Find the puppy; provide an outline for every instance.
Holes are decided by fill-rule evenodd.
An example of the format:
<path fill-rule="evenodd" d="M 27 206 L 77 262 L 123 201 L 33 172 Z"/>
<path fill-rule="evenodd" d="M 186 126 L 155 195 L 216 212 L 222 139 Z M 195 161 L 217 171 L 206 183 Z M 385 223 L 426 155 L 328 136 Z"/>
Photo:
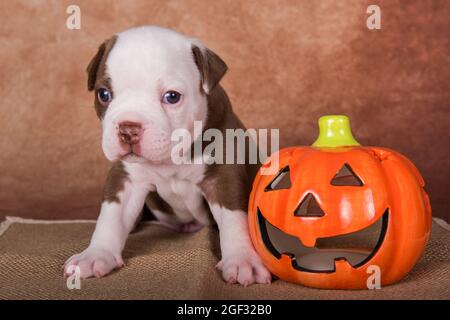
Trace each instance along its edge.
<path fill-rule="evenodd" d="M 216 222 L 220 235 L 221 259 L 217 266 L 221 271 L 225 282 L 246 285 L 257 283 L 270 283 L 271 276 L 254 250 L 249 235 L 246 215 L 249 194 L 256 169 L 254 165 L 234 164 L 174 163 L 172 153 L 175 143 L 170 137 L 174 130 L 182 129 L 192 134 L 195 140 L 194 121 L 202 121 L 204 130 L 211 128 L 224 132 L 228 129 L 245 129 L 232 110 L 230 102 L 224 90 L 218 83 L 225 74 L 227 67 L 220 57 L 196 40 L 170 30 L 152 26 L 147 26 L 124 31 L 103 42 L 88 66 L 88 89 L 95 92 L 95 109 L 103 128 L 102 146 L 105 156 L 114 163 L 107 178 L 100 214 L 88 248 L 68 259 L 65 265 L 65 275 L 77 265 L 83 278 L 102 277 L 123 265 L 122 252 L 128 235 L 137 222 L 145 204 L 162 224 L 180 232 L 193 232 Z"/>

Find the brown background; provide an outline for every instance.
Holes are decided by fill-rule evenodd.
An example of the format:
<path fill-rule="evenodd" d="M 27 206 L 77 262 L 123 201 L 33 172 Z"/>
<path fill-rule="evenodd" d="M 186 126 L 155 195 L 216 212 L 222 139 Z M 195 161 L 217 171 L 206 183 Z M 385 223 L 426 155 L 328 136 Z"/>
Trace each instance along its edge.
<path fill-rule="evenodd" d="M 248 127 L 265 128 L 281 128 L 281 146 L 312 143 L 317 133 L 316 120 L 321 114 L 342 113 L 351 117 L 355 135 L 362 144 L 386 146 L 398 150 L 415 162 L 426 180 L 435 216 L 450 218 L 450 203 L 447 195 L 449 178 L 450 62 L 450 0 L 396 1 L 334 0 L 276 1 L 247 0 L 210 1 L 204 0 L 172 1 L 59 1 L 0 1 L 0 215 L 46 218 L 92 218 L 97 216 L 102 187 L 109 165 L 103 156 L 100 147 L 100 126 L 92 106 L 92 97 L 86 90 L 85 67 L 102 40 L 116 32 L 136 25 L 155 24 L 172 28 L 201 39 L 228 63 L 230 70 L 223 82 L 238 114 Z M 365 25 L 367 5 L 375 3 L 381 6 L 382 12 L 382 31 L 369 31 Z M 81 8 L 82 30 L 66 30 L 66 9 L 69 4 L 78 4 Z"/>

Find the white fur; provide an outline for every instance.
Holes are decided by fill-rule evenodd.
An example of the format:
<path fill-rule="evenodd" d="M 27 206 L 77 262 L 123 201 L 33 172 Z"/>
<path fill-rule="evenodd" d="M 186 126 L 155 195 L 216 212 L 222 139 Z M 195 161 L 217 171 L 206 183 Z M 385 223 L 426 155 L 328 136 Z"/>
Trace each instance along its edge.
<path fill-rule="evenodd" d="M 124 190 L 117 195 L 121 203 L 111 202 L 103 202 L 98 220 L 89 246 L 84 251 L 69 258 L 65 264 L 65 274 L 67 275 L 72 265 L 80 267 L 80 277 L 85 278 L 94 276 L 99 277 L 106 275 L 116 268 L 120 267 L 124 264 L 121 255 L 127 236 L 134 226 L 137 218 L 141 211 L 144 204 L 145 198 L 153 186 L 150 183 L 141 181 L 131 176 L 125 184 Z"/>
<path fill-rule="evenodd" d="M 230 210 L 213 203 L 209 205 L 214 218 L 218 225 L 220 234 L 220 240 L 222 258 L 216 267 L 222 271 L 223 279 L 229 283 L 239 283 L 245 286 L 254 283 L 265 283 L 267 284 L 271 282 L 271 276 L 253 247 L 248 231 L 248 225 L 247 214 L 240 210 Z"/>
<path fill-rule="evenodd" d="M 125 163 L 125 168 L 130 175 L 139 177 L 138 179 L 143 182 L 147 181 L 151 181 L 154 188 L 163 199 L 168 202 L 177 215 L 175 217 L 171 216 L 160 219 L 166 222 L 172 221 L 174 223 L 181 223 L 179 224 L 189 223 L 194 221 L 204 225 L 208 224 L 208 216 L 209 212 L 204 204 L 202 192 L 197 185 L 202 180 L 206 169 L 204 165 L 184 164 L 186 165 L 158 165 L 135 163 Z"/>

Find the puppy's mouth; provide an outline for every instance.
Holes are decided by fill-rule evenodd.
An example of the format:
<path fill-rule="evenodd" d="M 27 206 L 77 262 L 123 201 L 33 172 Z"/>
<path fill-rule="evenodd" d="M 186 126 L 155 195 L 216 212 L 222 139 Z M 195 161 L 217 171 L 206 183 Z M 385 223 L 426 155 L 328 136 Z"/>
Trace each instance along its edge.
<path fill-rule="evenodd" d="M 137 154 L 132 151 L 130 151 L 124 155 L 120 156 L 120 160 L 133 163 L 138 162 L 143 162 L 144 160 L 145 159 L 141 156 Z"/>
<path fill-rule="evenodd" d="M 119 160 L 130 163 L 146 163 L 156 165 L 158 165 L 166 163 L 166 159 L 156 159 L 148 158 L 134 151 L 129 151 L 128 153 L 119 156 Z"/>
<path fill-rule="evenodd" d="M 120 142 L 122 150 L 120 154 L 119 155 L 120 160 L 130 162 L 140 162 L 144 159 L 141 153 L 141 147 L 140 143 L 131 144 Z"/>
<path fill-rule="evenodd" d="M 383 243 L 387 229 L 389 212 L 387 208 L 384 214 L 374 223 L 363 229 L 356 232 L 330 237 L 322 238 L 318 238 L 314 247 L 305 247 L 298 238 L 285 233 L 267 221 L 261 212 L 258 207 L 258 222 L 263 242 L 270 253 L 279 260 L 283 254 L 288 255 L 291 259 L 293 268 L 303 272 L 330 273 L 336 272 L 335 261 L 342 260 L 346 260 L 353 268 L 357 268 L 367 263 L 376 253 Z"/>

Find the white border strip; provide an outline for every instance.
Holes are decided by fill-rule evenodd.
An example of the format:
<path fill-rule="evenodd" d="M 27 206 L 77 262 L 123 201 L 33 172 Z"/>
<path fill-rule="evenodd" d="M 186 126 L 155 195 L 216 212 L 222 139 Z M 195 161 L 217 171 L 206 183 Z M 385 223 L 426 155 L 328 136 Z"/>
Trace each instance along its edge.
<path fill-rule="evenodd" d="M 85 223 L 90 223 L 95 224 L 96 220 L 83 219 L 65 220 L 51 220 L 33 219 L 29 219 L 11 216 L 6 216 L 4 221 L 0 224 L 0 236 L 2 236 L 13 223 L 34 224 L 62 224 Z M 145 221 L 140 224 L 152 224 L 161 225 L 160 221 Z"/>
<path fill-rule="evenodd" d="M 2 236 L 13 223 L 34 224 L 56 224 L 79 223 L 94 223 L 97 221 L 95 220 L 84 220 L 80 219 L 76 220 L 47 220 L 33 219 L 29 219 L 11 216 L 6 216 L 4 221 L 0 224 L 0 236 Z"/>
<path fill-rule="evenodd" d="M 433 218 L 435 222 L 443 228 L 449 231 L 450 231 L 450 224 L 449 224 L 444 220 L 440 218 Z"/>
<path fill-rule="evenodd" d="M 84 219 L 64 220 L 51 220 L 35 219 L 31 219 L 23 218 L 12 216 L 6 216 L 6 220 L 11 222 L 14 223 L 35 224 L 57 224 L 78 223 L 95 223 L 96 221 L 97 220 L 89 219 L 82 220 Z"/>
<path fill-rule="evenodd" d="M 7 216 L 6 219 L 6 220 L 1 223 L 0 226 L 0 236 L 2 236 L 5 231 L 9 228 L 12 223 L 8 218 Z"/>
<path fill-rule="evenodd" d="M 96 220 L 79 219 L 69 220 L 51 220 L 29 219 L 23 218 L 10 216 L 6 216 L 4 221 L 0 225 L 0 236 L 2 236 L 13 223 L 36 224 L 60 224 L 81 223 L 96 223 Z M 440 218 L 432 218 L 436 223 L 443 228 L 448 231 L 450 231 L 450 226 L 447 222 Z M 150 224 L 161 225 L 160 221 L 145 221 L 144 224 Z"/>

